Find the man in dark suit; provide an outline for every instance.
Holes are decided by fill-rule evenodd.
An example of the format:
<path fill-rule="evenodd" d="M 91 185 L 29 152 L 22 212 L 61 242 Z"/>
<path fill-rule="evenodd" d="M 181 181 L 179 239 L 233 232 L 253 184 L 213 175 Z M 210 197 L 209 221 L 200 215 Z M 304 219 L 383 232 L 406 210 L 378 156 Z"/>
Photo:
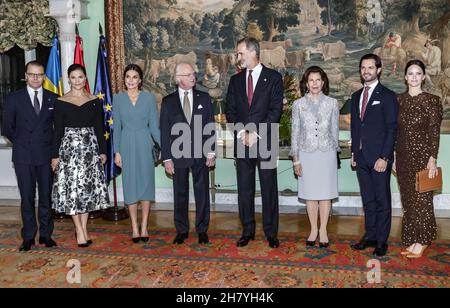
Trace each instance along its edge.
<path fill-rule="evenodd" d="M 19 251 L 29 251 L 34 243 L 38 228 L 35 215 L 35 203 L 36 181 L 38 185 L 39 202 L 38 200 L 39 242 L 49 248 L 57 245 L 51 238 L 54 226 L 52 218 L 51 203 L 52 176 L 51 163 L 51 157 L 53 130 L 53 111 L 56 95 L 41 88 L 45 77 L 43 65 L 33 60 L 26 65 L 25 74 L 27 87 L 11 94 L 7 97 L 3 117 L 2 134 L 8 138 L 13 145 L 12 156 L 21 198 L 21 211 L 23 226 L 21 233 L 23 241 Z"/>
<path fill-rule="evenodd" d="M 259 43 L 256 39 L 248 37 L 239 41 L 237 45 L 237 57 L 242 71 L 231 77 L 226 100 L 226 112 L 227 122 L 234 125 L 235 143 L 234 141 L 237 173 L 238 199 L 240 219 L 243 226 L 243 234 L 237 243 L 238 247 L 246 246 L 250 240 L 254 240 L 256 223 L 255 218 L 255 178 L 256 168 L 258 168 L 262 199 L 263 230 L 270 247 L 276 248 L 280 245 L 277 236 L 278 228 L 279 210 L 276 163 L 271 166 L 265 164 L 268 160 L 277 159 L 272 150 L 278 150 L 278 140 L 271 139 L 277 139 L 278 131 L 272 132 L 273 123 L 277 127 L 281 116 L 283 96 L 283 86 L 281 74 L 262 65 L 259 60 L 260 50 Z M 264 143 L 272 154 L 268 157 L 263 155 Z M 245 129 L 237 128 L 240 124 L 244 125 Z"/>
<path fill-rule="evenodd" d="M 161 156 L 167 173 L 173 176 L 174 200 L 174 220 L 177 233 L 173 243 L 181 245 L 188 236 L 189 228 L 188 212 L 189 208 L 189 171 L 192 170 L 196 210 L 196 218 L 195 223 L 199 244 L 205 244 L 209 243 L 207 232 L 210 218 L 209 169 L 215 165 L 215 125 L 211 99 L 208 94 L 195 89 L 196 75 L 191 64 L 181 63 L 176 66 L 176 80 L 178 87 L 177 91 L 163 98 L 160 116 L 161 144 Z"/>
<path fill-rule="evenodd" d="M 387 252 L 388 247 L 387 243 L 391 226 L 391 202 L 390 179 L 397 128 L 398 104 L 395 93 L 382 85 L 379 81 L 382 69 L 381 59 L 373 54 L 367 54 L 360 60 L 360 72 L 364 87 L 352 95 L 351 124 L 352 154 L 352 166 L 356 168 L 361 194 L 365 216 L 365 234 L 359 242 L 350 246 L 356 250 L 363 250 L 369 247 L 375 247 L 373 254 L 377 256 L 384 256 Z"/>

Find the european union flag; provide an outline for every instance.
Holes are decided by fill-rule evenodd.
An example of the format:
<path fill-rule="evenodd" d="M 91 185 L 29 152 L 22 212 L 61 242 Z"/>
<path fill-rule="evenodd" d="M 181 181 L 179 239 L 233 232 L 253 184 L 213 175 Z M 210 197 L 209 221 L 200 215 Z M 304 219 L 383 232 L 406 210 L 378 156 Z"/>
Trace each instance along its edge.
<path fill-rule="evenodd" d="M 107 59 L 106 38 L 101 34 L 99 44 L 97 62 L 94 94 L 103 102 L 104 128 L 105 134 L 104 134 L 107 144 L 107 161 L 105 165 L 105 172 L 108 183 L 120 173 L 114 162 L 113 132 L 112 96 L 110 85 L 110 77 Z"/>
<path fill-rule="evenodd" d="M 63 88 L 62 77 L 60 60 L 59 41 L 57 35 L 55 35 L 52 42 L 52 46 L 47 64 L 45 74 L 46 72 L 46 77 L 43 84 L 43 88 L 56 94 L 60 96 L 64 95 Z"/>

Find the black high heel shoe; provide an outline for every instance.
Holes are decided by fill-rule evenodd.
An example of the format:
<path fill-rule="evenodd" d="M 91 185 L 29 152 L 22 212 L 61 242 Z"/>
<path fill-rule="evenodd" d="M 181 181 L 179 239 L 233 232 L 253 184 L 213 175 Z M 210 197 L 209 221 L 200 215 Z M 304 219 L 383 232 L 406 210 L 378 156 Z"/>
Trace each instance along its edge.
<path fill-rule="evenodd" d="M 309 247 L 314 247 L 316 243 L 318 235 L 317 235 L 315 240 L 313 241 L 306 240 L 306 246 Z"/>
<path fill-rule="evenodd" d="M 322 248 L 328 248 L 329 246 L 329 242 L 319 242 L 319 247 Z"/>
<path fill-rule="evenodd" d="M 306 240 L 306 246 L 310 247 L 314 247 L 316 242 L 316 240 L 314 241 L 310 241 Z"/>
<path fill-rule="evenodd" d="M 93 242 L 90 238 L 89 241 L 88 239 L 86 243 L 90 245 L 94 244 L 93 243 Z M 77 238 L 76 231 L 75 233 L 75 237 Z"/>
<path fill-rule="evenodd" d="M 78 244 L 78 247 L 83 248 L 89 247 L 90 244 L 87 242 L 86 243 Z M 75 231 L 75 238 L 77 242 L 77 234 Z M 91 242 L 92 244 L 92 241 Z"/>
<path fill-rule="evenodd" d="M 142 236 L 141 235 L 140 240 L 145 243 L 149 241 L 149 236 L 148 235 L 146 236 Z M 148 230 L 147 231 L 148 233 Z"/>

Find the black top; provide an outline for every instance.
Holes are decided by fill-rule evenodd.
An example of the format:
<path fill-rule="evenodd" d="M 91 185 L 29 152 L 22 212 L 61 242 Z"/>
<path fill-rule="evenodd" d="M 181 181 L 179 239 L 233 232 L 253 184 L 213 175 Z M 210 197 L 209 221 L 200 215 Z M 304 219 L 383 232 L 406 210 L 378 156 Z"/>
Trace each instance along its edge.
<path fill-rule="evenodd" d="M 55 104 L 54 109 L 54 131 L 55 131 L 53 143 L 52 158 L 58 158 L 60 145 L 65 132 L 65 127 L 78 128 L 93 127 L 98 141 L 100 154 L 106 154 L 107 148 L 104 135 L 103 118 L 103 108 L 102 104 L 98 98 L 96 98 L 87 102 L 80 106 L 64 101 L 58 99 Z"/>

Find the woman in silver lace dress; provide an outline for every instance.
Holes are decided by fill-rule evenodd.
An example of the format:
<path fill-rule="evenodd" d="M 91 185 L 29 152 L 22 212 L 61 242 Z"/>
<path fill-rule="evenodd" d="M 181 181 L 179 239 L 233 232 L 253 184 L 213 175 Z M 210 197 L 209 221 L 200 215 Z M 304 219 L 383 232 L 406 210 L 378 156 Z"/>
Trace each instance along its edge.
<path fill-rule="evenodd" d="M 303 97 L 294 102 L 292 112 L 292 126 L 291 155 L 293 159 L 294 171 L 298 179 L 298 197 L 306 202 L 308 215 L 311 225 L 311 232 L 306 242 L 306 246 L 314 246 L 319 235 L 319 246 L 324 249 L 330 245 L 327 233 L 327 226 L 332 200 L 338 197 L 337 171 L 337 151 L 339 151 L 338 139 L 339 131 L 339 109 L 337 100 L 328 96 L 329 90 L 329 82 L 326 74 L 320 67 L 312 66 L 303 75 L 300 86 Z M 321 224 L 319 229 L 317 225 L 319 211 Z"/>

